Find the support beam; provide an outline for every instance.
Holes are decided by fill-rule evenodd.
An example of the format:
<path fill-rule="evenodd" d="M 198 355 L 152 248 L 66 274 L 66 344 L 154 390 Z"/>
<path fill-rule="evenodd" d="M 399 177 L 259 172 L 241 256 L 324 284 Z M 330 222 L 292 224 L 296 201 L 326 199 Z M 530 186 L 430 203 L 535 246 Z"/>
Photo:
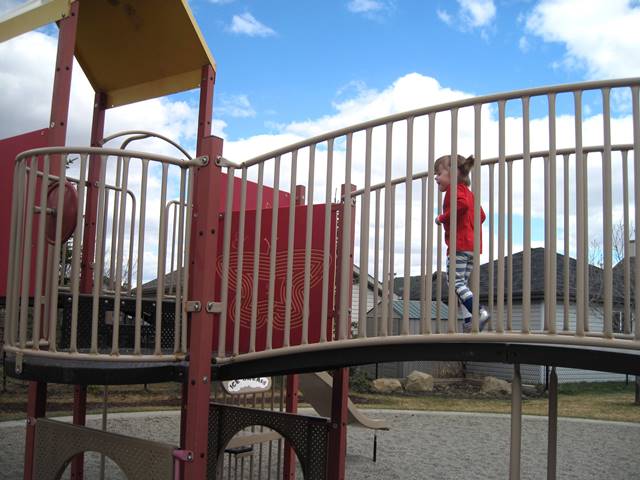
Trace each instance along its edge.
<path fill-rule="evenodd" d="M 547 470 L 547 480 L 556 480 L 557 450 L 557 437 L 558 405 L 558 382 L 556 370 L 556 366 L 552 367 L 549 379 L 548 406 L 548 446 L 547 457 L 548 461 Z"/>
<path fill-rule="evenodd" d="M 222 139 L 211 136 L 212 103 L 215 74 L 211 64 L 202 68 L 200 96 L 200 107 L 197 146 L 197 155 L 209 155 L 209 163 L 205 166 L 195 169 L 190 254 L 188 259 L 190 271 L 189 286 L 189 300 L 198 301 L 203 305 L 219 301 L 216 295 L 216 281 L 210 274 L 216 270 L 218 230 L 219 199 L 221 173 L 215 162 L 215 158 L 222 153 Z M 191 313 L 189 318 L 188 341 L 189 366 L 187 384 L 183 401 L 187 408 L 183 412 L 181 437 L 183 441 L 181 448 L 190 452 L 192 460 L 184 465 L 184 478 L 192 480 L 206 478 L 208 446 L 208 426 L 213 328 L 220 321 L 220 314 L 207 311 L 204 307 L 201 311 Z"/>
<path fill-rule="evenodd" d="M 35 439 L 35 423 L 37 418 L 44 417 L 46 412 L 47 390 L 47 383 L 33 381 L 29 383 L 28 392 L 27 415 L 26 440 L 25 451 L 24 476 L 24 480 L 32 480 L 33 476 Z"/>
<path fill-rule="evenodd" d="M 510 463 L 510 480 L 520 480 L 521 443 L 522 425 L 522 408 L 521 381 L 520 364 L 514 364 L 514 369 L 512 385 L 511 434 Z"/>

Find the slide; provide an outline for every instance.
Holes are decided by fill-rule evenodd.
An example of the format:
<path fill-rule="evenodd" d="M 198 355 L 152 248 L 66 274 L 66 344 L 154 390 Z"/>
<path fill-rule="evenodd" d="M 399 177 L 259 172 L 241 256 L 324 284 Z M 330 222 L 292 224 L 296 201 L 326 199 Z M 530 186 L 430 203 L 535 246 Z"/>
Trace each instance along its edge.
<path fill-rule="evenodd" d="M 326 372 L 299 374 L 299 388 L 303 395 L 304 401 L 312 406 L 320 416 L 330 418 L 331 416 L 331 405 L 332 377 Z M 353 404 L 351 400 L 348 400 L 348 424 L 376 430 L 388 430 L 389 428 L 384 420 L 372 419 L 365 414 Z"/>

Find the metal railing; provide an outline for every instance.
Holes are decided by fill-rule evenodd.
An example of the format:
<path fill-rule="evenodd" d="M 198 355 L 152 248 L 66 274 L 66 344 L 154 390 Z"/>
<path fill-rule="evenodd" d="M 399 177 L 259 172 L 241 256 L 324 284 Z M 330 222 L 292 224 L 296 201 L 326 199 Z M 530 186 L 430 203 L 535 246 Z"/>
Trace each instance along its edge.
<path fill-rule="evenodd" d="M 180 358 L 186 354 L 186 313 L 182 299 L 186 298 L 188 269 L 185 260 L 188 256 L 190 209 L 175 209 L 173 216 L 174 224 L 170 240 L 168 233 L 169 206 L 168 196 L 183 205 L 191 205 L 193 170 L 207 160 L 203 158 L 187 160 L 123 149 L 131 140 L 145 137 L 141 135 L 124 141 L 122 149 L 61 147 L 30 150 L 19 155 L 15 164 L 5 338 L 5 350 L 20 355 L 33 355 L 100 360 L 138 360 L 153 361 Z M 171 276 L 172 296 L 167 295 L 164 281 L 167 269 L 173 269 L 175 264 L 179 274 Z M 167 264 L 168 248 L 178 261 Z"/>
<path fill-rule="evenodd" d="M 639 349 L 640 332 L 633 321 L 640 317 L 640 266 L 631 264 L 631 231 L 640 219 L 640 124 L 639 101 L 640 79 L 636 78 L 538 88 L 468 99 L 397 114 L 331 132 L 237 163 L 222 157 L 217 162 L 229 172 L 222 261 L 222 303 L 242 284 L 244 295 L 235 295 L 235 317 L 242 321 L 227 322 L 231 306 L 223 311 L 218 333 L 218 361 L 229 362 L 280 354 L 275 350 L 294 346 L 302 351 L 335 347 L 336 341 L 363 344 L 402 343 L 407 335 L 418 335 L 425 343 L 454 341 L 524 342 Z M 438 156 L 450 153 L 454 172 L 457 152 L 476 157 L 472 173 L 475 225 L 480 225 L 480 205 L 488 209 L 484 235 L 483 280 L 481 284 L 481 228 L 475 228 L 471 289 L 475 293 L 471 335 L 462 335 L 458 317 L 455 284 L 441 282 L 445 260 L 442 228 L 433 223 L 443 199 L 433 179 L 434 162 Z M 296 193 L 306 190 L 306 208 L 323 208 L 326 214 L 318 227 L 323 234 L 321 292 L 310 293 L 317 215 L 296 217 Z M 451 177 L 451 237 L 449 255 L 455 269 L 457 178 Z M 620 265 L 613 266 L 613 221 L 623 230 Z M 479 333 L 479 304 L 483 302 L 493 315 L 488 332 Z M 237 173 L 242 180 L 240 209 L 232 210 L 233 176 Z M 404 291 L 402 313 L 394 319 L 393 293 Z M 247 184 L 258 183 L 255 204 L 247 208 Z M 353 262 L 360 267 L 357 295 L 351 293 Z M 273 203 L 263 205 L 261 194 L 268 184 L 273 187 Z M 286 224 L 286 242 L 275 248 L 280 221 Z M 338 212 L 337 238 L 330 238 L 332 208 Z M 321 321 L 320 336 L 311 341 L 307 335 L 314 321 Z M 298 315 L 303 333 L 293 342 L 294 316 Z M 268 291 L 267 308 L 259 309 L 258 291 Z M 420 318 L 411 318 L 411 300 L 420 301 Z M 265 225 L 271 238 L 269 251 L 261 251 Z M 278 191 L 291 193 L 286 205 L 278 205 Z M 251 338 L 245 349 L 239 345 L 240 330 Z M 273 211 L 271 227 L 260 220 L 265 211 Z M 279 328 L 284 329 L 282 342 L 275 346 L 273 340 Z M 319 320 L 310 318 L 309 310 L 321 309 Z M 266 327 L 266 343 L 255 342 Z M 419 294 L 407 294 L 416 280 Z M 231 231 L 232 218 L 237 218 L 238 230 Z M 251 267 L 242 258 L 248 248 Z M 285 320 L 278 326 L 274 320 L 281 314 Z M 594 115 L 584 116 L 585 104 Z M 275 307 L 281 294 L 281 313 Z M 292 309 L 292 299 L 302 304 Z M 240 303 L 247 307 L 242 318 Z M 261 288 L 263 276 L 270 282 Z M 336 274 L 330 278 L 332 261 Z"/>

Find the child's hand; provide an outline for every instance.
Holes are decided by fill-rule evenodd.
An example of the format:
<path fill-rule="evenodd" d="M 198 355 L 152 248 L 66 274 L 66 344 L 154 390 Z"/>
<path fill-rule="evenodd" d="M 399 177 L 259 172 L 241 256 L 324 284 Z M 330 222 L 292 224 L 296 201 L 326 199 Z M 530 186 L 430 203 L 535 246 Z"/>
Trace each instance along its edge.
<path fill-rule="evenodd" d="M 436 225 L 442 225 L 442 223 L 440 219 L 440 216 L 436 216 L 435 221 Z"/>

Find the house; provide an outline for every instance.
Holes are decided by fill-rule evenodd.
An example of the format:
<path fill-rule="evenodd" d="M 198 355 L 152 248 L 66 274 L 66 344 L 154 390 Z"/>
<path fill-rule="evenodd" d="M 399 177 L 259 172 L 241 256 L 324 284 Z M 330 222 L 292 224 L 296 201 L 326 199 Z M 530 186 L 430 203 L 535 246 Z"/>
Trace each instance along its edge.
<path fill-rule="evenodd" d="M 531 302 L 529 324 L 531 330 L 542 330 L 544 326 L 545 304 L 544 248 L 532 248 L 531 253 Z M 589 284 L 589 323 L 591 331 L 601 331 L 603 324 L 603 269 L 590 264 L 588 268 Z M 523 296 L 522 287 L 523 251 L 512 255 L 512 301 L 511 320 L 514 331 L 520 329 L 522 324 L 522 304 Z M 493 295 L 490 296 L 490 263 L 480 265 L 480 303 L 484 305 L 492 312 L 494 326 L 496 319 L 498 263 L 496 259 L 493 263 Z M 625 380 L 625 376 L 619 374 L 563 368 L 557 368 L 559 382 L 604 381 L 616 381 Z M 613 268 L 613 293 L 614 327 L 621 331 L 624 302 L 624 294 L 623 261 Z M 556 315 L 555 321 L 557 330 L 563 329 L 565 287 L 563 278 L 564 256 L 556 253 L 556 289 L 555 293 Z M 466 364 L 466 372 L 481 376 L 490 375 L 505 379 L 512 379 L 512 366 L 505 364 L 481 363 L 470 362 Z M 569 301 L 568 317 L 570 329 L 575 328 L 576 308 L 577 260 L 569 257 L 569 281 L 567 286 Z M 545 383 L 546 370 L 544 366 L 530 365 L 521 365 L 521 374 L 524 383 L 535 384 Z M 411 277 L 410 293 L 412 301 L 420 298 L 419 277 Z M 506 327 L 507 321 L 507 262 L 505 258 L 505 277 L 504 320 Z M 441 275 L 442 281 L 442 301 L 448 303 L 448 289 L 445 275 Z M 432 277 L 432 299 L 435 300 L 438 274 L 434 273 Z M 635 256 L 629 260 L 635 266 Z M 632 328 L 636 326 L 631 318 Z"/>
<path fill-rule="evenodd" d="M 392 362 L 368 365 L 358 368 L 374 378 L 384 377 L 401 378 L 405 377 L 415 370 L 426 372 L 436 376 L 442 376 L 443 368 L 451 369 L 451 362 L 413 361 L 405 362 Z M 404 300 L 396 299 L 389 303 L 392 315 L 388 317 L 390 321 L 388 329 L 388 335 L 400 335 L 404 309 Z M 438 313 L 438 302 L 432 301 L 429 319 L 431 323 L 431 329 L 434 333 L 437 329 L 438 317 L 440 321 L 440 331 L 447 331 L 448 310 L 446 304 L 440 303 Z M 421 302 L 417 300 L 409 300 L 409 334 L 419 334 L 421 325 Z M 377 333 L 379 324 L 382 318 L 382 302 L 379 302 L 377 308 L 371 308 L 367 314 L 367 336 L 373 336 Z"/>

